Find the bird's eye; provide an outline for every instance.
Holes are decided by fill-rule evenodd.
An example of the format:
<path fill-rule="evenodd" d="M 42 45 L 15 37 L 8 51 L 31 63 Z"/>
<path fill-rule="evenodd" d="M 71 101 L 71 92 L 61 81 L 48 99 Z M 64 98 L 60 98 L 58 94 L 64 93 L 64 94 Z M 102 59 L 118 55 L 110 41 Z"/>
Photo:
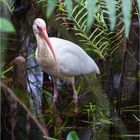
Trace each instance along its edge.
<path fill-rule="evenodd" d="M 36 27 L 39 29 L 39 26 Z"/>

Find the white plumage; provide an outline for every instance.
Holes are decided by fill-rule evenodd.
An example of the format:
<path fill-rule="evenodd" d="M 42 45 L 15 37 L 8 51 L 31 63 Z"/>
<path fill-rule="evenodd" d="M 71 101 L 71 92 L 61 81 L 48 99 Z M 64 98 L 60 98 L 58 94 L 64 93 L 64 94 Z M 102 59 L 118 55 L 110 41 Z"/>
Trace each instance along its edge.
<path fill-rule="evenodd" d="M 70 76 L 75 76 L 88 73 L 94 72 L 98 74 L 99 74 L 99 69 L 98 67 L 92 58 L 87 55 L 87 54 L 82 48 L 75 44 L 69 41 L 63 39 L 52 37 L 50 38 L 49 38 L 51 42 L 53 47 L 54 47 L 54 52 L 55 50 L 56 57 L 58 60 L 59 65 L 60 69 L 60 72 L 61 70 L 63 74 Z"/>
<path fill-rule="evenodd" d="M 46 72 L 52 76 L 53 77 L 54 85 L 54 93 L 53 100 L 56 101 L 58 95 L 56 83 L 56 79 L 59 78 L 63 80 L 71 83 L 73 88 L 73 97 L 75 102 L 77 102 L 77 94 L 74 83 L 74 76 L 76 76 L 93 72 L 99 74 L 100 72 L 98 67 L 92 58 L 80 47 L 74 43 L 70 42 L 70 41 L 54 37 L 50 37 L 49 39 L 46 29 L 46 25 L 43 19 L 38 18 L 34 20 L 33 29 L 37 42 L 37 46 L 38 46 L 36 50 L 36 59 L 38 63 L 44 70 Z"/>

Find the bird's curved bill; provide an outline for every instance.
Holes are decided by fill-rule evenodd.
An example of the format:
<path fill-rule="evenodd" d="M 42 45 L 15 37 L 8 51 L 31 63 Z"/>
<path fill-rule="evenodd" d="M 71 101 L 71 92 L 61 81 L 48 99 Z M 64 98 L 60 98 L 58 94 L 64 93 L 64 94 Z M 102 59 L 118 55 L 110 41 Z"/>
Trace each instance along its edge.
<path fill-rule="evenodd" d="M 55 54 L 51 41 L 49 39 L 48 35 L 46 31 L 46 29 L 42 28 L 40 28 L 40 34 L 47 44 L 51 51 L 53 55 L 55 62 L 56 63 L 58 72 L 59 72 L 59 68 L 58 61 Z"/>

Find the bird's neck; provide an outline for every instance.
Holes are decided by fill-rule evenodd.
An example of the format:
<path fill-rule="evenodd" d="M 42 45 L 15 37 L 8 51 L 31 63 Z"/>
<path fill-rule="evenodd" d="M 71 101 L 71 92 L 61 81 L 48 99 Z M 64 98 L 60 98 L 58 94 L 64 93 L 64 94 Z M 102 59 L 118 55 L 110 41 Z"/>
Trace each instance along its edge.
<path fill-rule="evenodd" d="M 51 54 L 50 50 L 45 41 L 45 40 L 38 35 L 36 37 L 38 50 L 43 51 L 44 49 L 44 53 L 47 55 Z M 43 53 L 42 51 L 41 53 Z"/>
<path fill-rule="evenodd" d="M 46 48 L 47 50 L 47 45 L 44 39 L 38 35 L 36 35 L 37 45 L 38 48 Z"/>
<path fill-rule="evenodd" d="M 56 63 L 54 61 L 54 59 L 50 49 L 49 48 L 46 43 L 44 39 L 43 39 L 38 35 L 37 37 L 36 35 L 37 45 L 37 52 L 36 53 L 38 54 L 36 54 L 39 60 L 41 60 L 43 62 L 48 63 L 49 66 L 49 63 L 52 64 Z"/>

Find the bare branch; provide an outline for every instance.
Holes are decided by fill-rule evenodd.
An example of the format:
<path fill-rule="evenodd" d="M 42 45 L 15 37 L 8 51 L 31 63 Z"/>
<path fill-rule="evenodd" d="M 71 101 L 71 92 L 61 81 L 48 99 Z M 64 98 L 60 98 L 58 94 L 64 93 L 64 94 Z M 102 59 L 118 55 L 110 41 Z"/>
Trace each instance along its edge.
<path fill-rule="evenodd" d="M 45 130 L 44 128 L 39 122 L 33 115 L 29 109 L 27 107 L 15 94 L 11 89 L 4 84 L 2 83 L 0 83 L 0 86 L 3 90 L 4 88 L 4 91 L 8 92 L 11 97 L 12 98 L 20 104 L 28 114 L 30 118 L 34 121 L 38 128 L 42 131 L 43 135 L 45 135 L 45 137 L 49 138 L 47 139 L 52 139 L 50 138 L 49 137 L 47 127 Z"/>

